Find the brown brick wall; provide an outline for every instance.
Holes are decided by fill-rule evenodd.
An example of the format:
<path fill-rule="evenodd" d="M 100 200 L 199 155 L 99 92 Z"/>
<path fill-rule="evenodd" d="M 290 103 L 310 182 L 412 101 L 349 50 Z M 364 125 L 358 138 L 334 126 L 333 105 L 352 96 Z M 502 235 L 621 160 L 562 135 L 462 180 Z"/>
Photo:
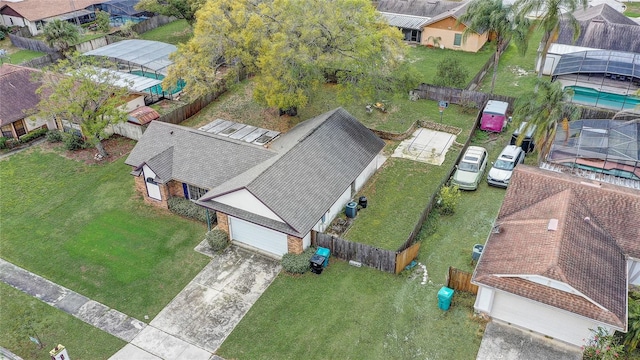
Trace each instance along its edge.
<path fill-rule="evenodd" d="M 229 234 L 228 215 L 223 213 L 219 212 L 216 211 L 217 222 L 218 226 L 219 229 L 224 231 L 228 234 Z"/>
<path fill-rule="evenodd" d="M 163 208 L 168 208 L 167 200 L 169 196 L 169 191 L 166 185 L 160 184 L 160 188 L 161 196 L 163 200 L 161 201 L 150 198 L 147 191 L 145 180 L 142 174 L 134 177 L 135 190 L 140 193 L 143 197 L 144 201 L 149 204 Z"/>
<path fill-rule="evenodd" d="M 287 239 L 288 251 L 290 253 L 299 254 L 303 252 L 303 239 L 298 237 L 290 236 L 292 235 L 287 235 Z"/>
<path fill-rule="evenodd" d="M 176 197 L 180 197 L 184 198 L 184 192 L 183 187 L 181 182 L 176 181 L 172 180 L 167 184 L 169 189 L 169 192 L 170 196 Z"/>

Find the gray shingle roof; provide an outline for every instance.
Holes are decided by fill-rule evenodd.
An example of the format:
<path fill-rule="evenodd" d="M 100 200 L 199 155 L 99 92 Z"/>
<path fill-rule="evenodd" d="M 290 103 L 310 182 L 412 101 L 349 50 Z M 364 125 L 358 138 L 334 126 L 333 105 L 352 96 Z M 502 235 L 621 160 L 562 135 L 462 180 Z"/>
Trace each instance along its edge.
<path fill-rule="evenodd" d="M 405 29 L 422 30 L 423 25 L 431 18 L 425 17 L 410 15 L 381 12 L 381 15 L 385 18 L 389 25 Z"/>
<path fill-rule="evenodd" d="M 173 179 L 207 189 L 212 189 L 277 154 L 262 147 L 221 137 L 201 131 L 162 122 L 152 121 L 142 137 L 130 154 L 125 163 L 138 168 L 146 163 L 157 175 L 159 182 L 165 183 Z"/>
<path fill-rule="evenodd" d="M 589 7 L 585 9 L 580 9 L 572 13 L 576 20 L 581 21 L 590 21 L 594 20 L 599 21 L 604 21 L 610 23 L 614 23 L 630 25 L 637 25 L 634 21 L 629 18 L 608 5 L 603 3 L 598 5 Z"/>
<path fill-rule="evenodd" d="M 433 17 L 457 7 L 461 5 L 461 2 L 451 1 L 414 0 L 380 0 L 378 3 L 377 10 L 381 12 L 393 13 L 426 17 Z"/>
<path fill-rule="evenodd" d="M 288 224 L 290 228 L 276 230 L 298 236 L 304 236 L 384 147 L 384 142 L 343 109 L 339 108 L 301 123 L 273 143 L 272 149 L 278 151 L 279 155 L 252 169 L 205 195 L 198 203 L 224 212 L 222 204 L 209 200 L 217 196 L 241 188 L 245 188 Z M 273 228 L 273 224 L 267 224 L 259 219 L 253 219 L 256 223 Z"/>

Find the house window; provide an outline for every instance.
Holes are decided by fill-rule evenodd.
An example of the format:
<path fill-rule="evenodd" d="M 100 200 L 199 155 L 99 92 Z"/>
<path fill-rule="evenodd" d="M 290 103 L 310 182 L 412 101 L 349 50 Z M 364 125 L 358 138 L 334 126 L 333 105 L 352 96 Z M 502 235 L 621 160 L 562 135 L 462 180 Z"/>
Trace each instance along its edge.
<path fill-rule="evenodd" d="M 194 201 L 197 200 L 204 195 L 207 191 L 208 190 L 204 189 L 188 184 L 187 186 L 189 199 Z"/>
<path fill-rule="evenodd" d="M 19 137 L 26 134 L 26 129 L 23 120 L 19 120 L 13 123 L 16 133 L 17 137 Z"/>
<path fill-rule="evenodd" d="M 2 137 L 9 138 L 14 138 L 11 125 L 5 125 L 0 128 L 2 133 Z"/>
<path fill-rule="evenodd" d="M 461 46 L 462 40 L 462 34 L 460 33 L 454 35 L 454 41 L 453 45 L 456 46 Z"/>

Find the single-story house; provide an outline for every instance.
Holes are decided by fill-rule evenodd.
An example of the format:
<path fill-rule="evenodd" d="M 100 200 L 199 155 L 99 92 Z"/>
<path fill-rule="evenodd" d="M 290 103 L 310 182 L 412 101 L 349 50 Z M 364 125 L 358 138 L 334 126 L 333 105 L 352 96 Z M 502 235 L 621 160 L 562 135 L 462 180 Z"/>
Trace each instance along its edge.
<path fill-rule="evenodd" d="M 474 306 L 475 310 L 497 320 L 553 338 L 572 345 L 581 346 L 591 337 L 591 330 L 601 327 L 609 331 L 627 331 L 627 296 L 629 285 L 640 285 L 640 192 L 633 189 L 589 180 L 567 174 L 521 165 L 516 168 L 497 218 L 473 274 L 472 282 L 480 287 Z"/>
<path fill-rule="evenodd" d="M 219 228 L 227 232 L 234 242 L 248 246 L 278 257 L 286 253 L 300 253 L 310 245 L 313 233 L 324 230 L 382 163 L 380 155 L 384 142 L 341 107 L 300 123 L 265 146 L 258 145 L 203 131 L 160 122 L 152 122 L 125 162 L 132 167 L 137 190 L 142 193 L 146 201 L 165 208 L 170 196 L 179 196 L 195 201 L 209 211 L 215 211 Z"/>
<path fill-rule="evenodd" d="M 459 17 L 466 12 L 469 2 L 414 0 L 383 0 L 378 3 L 377 9 L 390 25 L 397 27 L 403 32 L 405 41 L 416 42 L 426 46 L 437 46 L 443 48 L 473 52 L 477 52 L 488 40 L 488 33 L 474 33 L 469 35 L 465 42 L 462 41 L 462 34 L 466 27 L 465 23 L 457 24 Z"/>
<path fill-rule="evenodd" d="M 0 69 L 0 128 L 2 133 L 2 137 L 17 139 L 26 134 L 36 129 L 44 127 L 51 129 L 56 129 L 56 122 L 52 119 L 49 120 L 40 118 L 35 115 L 37 106 L 40 100 L 40 96 L 35 91 L 42 85 L 32 80 L 32 75 L 40 70 L 9 64 L 1 64 Z"/>
<path fill-rule="evenodd" d="M 575 11 L 573 15 L 580 25 L 580 35 L 574 43 L 574 30 L 569 20 L 561 20 L 557 40 L 549 47 L 543 71 L 544 75 L 552 75 L 562 56 L 566 54 L 592 50 L 603 50 L 620 51 L 632 53 L 640 53 L 640 25 L 605 3 Z M 537 69 L 541 60 L 537 60 Z"/>
<path fill-rule="evenodd" d="M 0 24 L 7 26 L 20 26 L 27 27 L 32 35 L 40 33 L 46 23 L 55 19 L 78 21 L 80 23 L 85 23 L 95 19 L 95 5 L 102 3 L 104 0 L 19 0 L 6 1 L 0 1 Z"/>

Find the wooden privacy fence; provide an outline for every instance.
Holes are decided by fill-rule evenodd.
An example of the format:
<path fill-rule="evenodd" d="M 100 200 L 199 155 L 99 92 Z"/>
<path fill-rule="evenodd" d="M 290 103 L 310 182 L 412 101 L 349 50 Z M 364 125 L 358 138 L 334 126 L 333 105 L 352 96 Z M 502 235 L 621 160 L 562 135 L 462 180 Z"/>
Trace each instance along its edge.
<path fill-rule="evenodd" d="M 160 116 L 157 121 L 175 124 L 179 124 L 183 121 L 194 115 L 213 101 L 226 91 L 226 85 L 222 84 L 218 91 L 200 96 L 193 101 L 175 109 L 168 113 Z"/>
<path fill-rule="evenodd" d="M 478 290 L 478 286 L 471 283 L 472 274 L 458 269 L 457 268 L 449 267 L 447 279 L 447 287 L 459 291 L 468 292 L 473 294 L 477 294 Z"/>
<path fill-rule="evenodd" d="M 330 249 L 332 255 L 347 261 L 356 261 L 364 265 L 389 273 L 398 273 L 416 257 L 420 247 L 419 243 L 413 245 L 399 252 L 377 248 L 369 245 L 350 241 L 324 233 L 316 233 L 314 245 Z"/>

